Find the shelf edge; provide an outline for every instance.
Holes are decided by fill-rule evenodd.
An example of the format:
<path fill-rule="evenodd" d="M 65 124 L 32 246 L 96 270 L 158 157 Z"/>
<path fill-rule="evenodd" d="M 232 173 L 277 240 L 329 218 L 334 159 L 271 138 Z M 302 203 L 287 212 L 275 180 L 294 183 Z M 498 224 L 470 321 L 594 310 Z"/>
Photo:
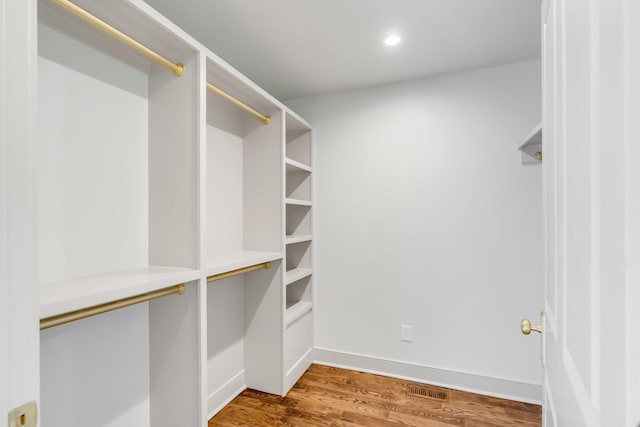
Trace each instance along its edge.
<path fill-rule="evenodd" d="M 288 327 L 307 313 L 313 309 L 313 303 L 306 301 L 300 301 L 291 307 L 286 310 L 285 319 L 285 326 Z"/>

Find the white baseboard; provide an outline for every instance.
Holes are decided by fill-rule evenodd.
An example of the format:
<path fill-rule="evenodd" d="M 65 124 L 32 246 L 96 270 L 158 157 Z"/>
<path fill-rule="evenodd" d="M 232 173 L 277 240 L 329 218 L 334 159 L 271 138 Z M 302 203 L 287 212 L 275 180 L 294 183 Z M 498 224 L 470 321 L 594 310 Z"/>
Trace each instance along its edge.
<path fill-rule="evenodd" d="M 315 348 L 313 355 L 314 363 L 330 366 L 354 370 L 449 388 L 528 403 L 541 404 L 542 390 L 540 385 L 461 372 L 405 362 L 319 348 Z"/>
<path fill-rule="evenodd" d="M 236 375 L 208 396 L 207 404 L 208 412 L 208 419 L 210 419 L 247 388 L 245 378 L 245 373 L 243 369 Z"/>
<path fill-rule="evenodd" d="M 306 371 L 313 362 L 313 353 L 315 349 L 311 348 L 302 356 L 286 374 L 285 379 L 285 396 L 289 391 Z"/>

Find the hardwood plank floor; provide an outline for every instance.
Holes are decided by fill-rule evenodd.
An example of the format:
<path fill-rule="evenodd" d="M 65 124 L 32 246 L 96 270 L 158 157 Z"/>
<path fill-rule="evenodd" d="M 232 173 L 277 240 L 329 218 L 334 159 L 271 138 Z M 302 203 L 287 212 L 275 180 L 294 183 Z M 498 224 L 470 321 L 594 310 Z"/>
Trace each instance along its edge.
<path fill-rule="evenodd" d="M 210 427 L 261 426 L 320 426 L 351 427 L 358 426 L 375 427 L 418 426 L 441 427 L 461 426 L 466 427 L 526 427 L 541 426 L 541 406 L 528 404 L 443 388 L 436 387 L 370 374 L 318 365 L 312 365 L 285 398 L 247 389 L 208 422 Z M 417 386 L 422 393 L 431 393 L 443 399 L 406 393 L 410 386 Z"/>

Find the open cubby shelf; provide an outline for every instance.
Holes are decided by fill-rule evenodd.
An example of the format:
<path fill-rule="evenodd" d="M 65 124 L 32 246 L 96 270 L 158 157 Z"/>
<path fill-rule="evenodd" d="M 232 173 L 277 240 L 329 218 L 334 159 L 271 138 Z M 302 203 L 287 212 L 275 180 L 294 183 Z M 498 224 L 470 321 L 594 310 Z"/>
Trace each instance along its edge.
<path fill-rule="evenodd" d="M 313 271 L 311 268 L 294 268 L 294 269 L 287 271 L 285 277 L 285 285 L 288 285 L 311 275 Z"/>
<path fill-rule="evenodd" d="M 302 163 L 289 158 L 285 158 L 286 173 L 291 174 L 299 173 L 303 173 L 312 174 L 312 167 Z"/>

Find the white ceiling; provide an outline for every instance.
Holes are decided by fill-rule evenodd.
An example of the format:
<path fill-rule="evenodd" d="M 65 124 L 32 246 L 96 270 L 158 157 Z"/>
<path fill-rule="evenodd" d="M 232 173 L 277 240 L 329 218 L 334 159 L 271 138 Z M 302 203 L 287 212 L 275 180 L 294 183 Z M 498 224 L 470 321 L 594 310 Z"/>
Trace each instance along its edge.
<path fill-rule="evenodd" d="M 215 53 L 277 98 L 282 100 L 359 87 L 540 58 L 540 0 L 179 0 L 145 0 L 152 6 L 208 47 Z M 383 40 L 391 31 L 399 34 L 403 40 L 399 45 L 391 48 L 384 45 Z"/>

